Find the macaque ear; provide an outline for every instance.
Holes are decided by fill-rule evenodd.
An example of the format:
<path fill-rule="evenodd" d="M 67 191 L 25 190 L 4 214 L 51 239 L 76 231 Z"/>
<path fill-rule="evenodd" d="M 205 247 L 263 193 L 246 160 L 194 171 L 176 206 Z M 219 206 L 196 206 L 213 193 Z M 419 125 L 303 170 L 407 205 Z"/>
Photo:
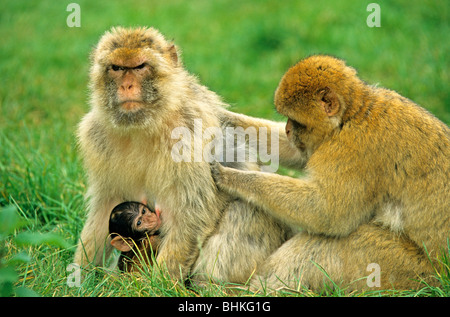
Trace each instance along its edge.
<path fill-rule="evenodd" d="M 339 111 L 340 109 L 340 104 L 339 100 L 337 96 L 330 88 L 327 87 L 318 91 L 318 96 L 321 104 L 325 112 L 328 116 L 332 116 L 336 115 Z"/>
<path fill-rule="evenodd" d="M 176 46 L 173 44 L 169 47 L 168 52 L 168 54 L 171 60 L 175 66 L 178 66 L 178 54 Z"/>
<path fill-rule="evenodd" d="M 115 236 L 111 241 L 111 245 L 118 250 L 122 252 L 127 252 L 131 250 L 133 245 L 133 240 L 129 238 L 124 238 L 120 236 Z"/>

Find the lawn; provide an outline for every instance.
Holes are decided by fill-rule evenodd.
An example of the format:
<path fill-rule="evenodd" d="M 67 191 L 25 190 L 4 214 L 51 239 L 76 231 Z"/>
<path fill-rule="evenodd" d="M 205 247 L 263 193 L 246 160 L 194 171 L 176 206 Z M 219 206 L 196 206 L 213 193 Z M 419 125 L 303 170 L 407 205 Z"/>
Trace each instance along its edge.
<path fill-rule="evenodd" d="M 86 273 L 82 287 L 68 287 L 66 267 L 71 263 L 76 242 L 83 224 L 84 214 L 85 177 L 77 150 L 75 134 L 77 124 L 88 109 L 88 76 L 90 51 L 104 31 L 115 25 L 134 26 L 143 25 L 156 27 L 181 48 L 183 63 L 188 70 L 198 76 L 202 83 L 222 96 L 234 111 L 271 119 L 280 120 L 273 107 L 273 93 L 283 73 L 301 58 L 317 53 L 331 54 L 342 58 L 355 67 L 365 81 L 395 90 L 426 108 L 447 124 L 450 124 L 449 65 L 450 47 L 449 2 L 445 0 L 435 1 L 378 1 L 381 9 L 381 27 L 369 28 L 366 22 L 369 13 L 366 8 L 371 1 L 249 1 L 201 1 L 162 0 L 148 1 L 76 1 L 81 7 L 81 27 L 68 27 L 67 22 L 69 1 L 49 1 L 5 0 L 0 11 L 0 37 L 2 41 L 0 52 L 0 206 L 13 205 L 27 223 L 7 236 L 0 234 L 0 254 L 5 260 L 26 251 L 30 258 L 17 261 L 14 287 L 24 287 L 44 296 L 196 296 L 195 292 L 178 285 L 172 285 L 162 274 L 124 275 L 118 276 L 102 269 Z M 27 243 L 17 243 L 14 237 L 22 231 L 55 234 L 63 238 L 64 243 L 40 243 L 33 239 Z M 391 295 L 414 296 L 450 296 L 449 278 L 443 275 L 441 288 L 429 288 L 416 292 L 392 292 Z M 198 292 L 204 296 L 226 295 L 222 286 L 213 285 Z M 326 292 L 322 295 L 339 295 L 339 292 Z M 305 296 L 321 295 L 304 291 Z"/>

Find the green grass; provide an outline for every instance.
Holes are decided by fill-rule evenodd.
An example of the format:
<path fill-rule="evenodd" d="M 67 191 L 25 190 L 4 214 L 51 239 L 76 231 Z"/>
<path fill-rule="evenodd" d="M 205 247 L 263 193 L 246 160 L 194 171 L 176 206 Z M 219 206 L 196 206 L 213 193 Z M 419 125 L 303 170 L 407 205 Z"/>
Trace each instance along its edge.
<path fill-rule="evenodd" d="M 275 113 L 272 101 L 274 91 L 283 73 L 299 59 L 315 53 L 331 54 L 345 59 L 358 70 L 363 80 L 396 90 L 429 110 L 446 123 L 450 123 L 449 73 L 449 1 L 377 1 L 381 6 L 381 28 L 369 28 L 366 24 L 368 1 L 200 1 L 75 1 L 81 5 L 81 28 L 68 28 L 66 6 L 73 1 L 42 1 L 4 0 L 0 14 L 0 80 L 0 206 L 15 205 L 21 216 L 29 221 L 25 230 L 57 233 L 71 244 L 75 244 L 83 224 L 85 179 L 78 155 L 74 135 L 77 123 L 87 111 L 89 54 L 101 34 L 114 25 L 136 26 L 145 25 L 154 26 L 180 46 L 185 66 L 200 78 L 201 82 L 219 94 L 238 112 L 271 119 L 282 119 Z M 25 248 L 33 260 L 17 266 L 19 277 L 17 286 L 25 286 L 44 296 L 196 296 L 195 292 L 178 285 L 173 286 L 160 274 L 149 274 L 139 277 L 126 275 L 119 277 L 103 269 L 86 273 L 82 288 L 70 288 L 66 285 L 67 267 L 73 256 L 73 248 L 60 249 L 46 245 L 17 247 L 12 240 L 6 242 L 6 259 Z M 426 288 L 420 292 L 391 293 L 397 296 L 449 296 L 449 275 L 443 276 L 441 288 Z M 225 295 L 223 286 L 212 286 L 199 292 L 204 296 Z M 341 295 L 338 291 L 321 294 L 333 296 Z M 304 291 L 305 296 L 321 295 Z"/>

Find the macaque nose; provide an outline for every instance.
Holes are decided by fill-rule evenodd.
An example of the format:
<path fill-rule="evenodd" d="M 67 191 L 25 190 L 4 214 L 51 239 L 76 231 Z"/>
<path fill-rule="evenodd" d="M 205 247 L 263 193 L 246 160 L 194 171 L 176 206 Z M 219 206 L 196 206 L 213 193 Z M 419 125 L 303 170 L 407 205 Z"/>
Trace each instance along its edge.
<path fill-rule="evenodd" d="M 126 92 L 127 91 L 128 91 L 132 90 L 133 86 L 133 84 L 129 83 L 125 83 L 121 85 L 121 89 Z"/>
<path fill-rule="evenodd" d="M 134 93 L 134 89 L 135 91 L 138 86 L 137 79 L 132 73 L 126 73 L 122 79 L 122 80 L 120 83 L 120 88 L 121 92 L 127 94 Z"/>
<path fill-rule="evenodd" d="M 285 127 L 285 132 L 288 137 L 291 132 L 292 123 L 290 119 L 288 119 L 288 120 Z"/>

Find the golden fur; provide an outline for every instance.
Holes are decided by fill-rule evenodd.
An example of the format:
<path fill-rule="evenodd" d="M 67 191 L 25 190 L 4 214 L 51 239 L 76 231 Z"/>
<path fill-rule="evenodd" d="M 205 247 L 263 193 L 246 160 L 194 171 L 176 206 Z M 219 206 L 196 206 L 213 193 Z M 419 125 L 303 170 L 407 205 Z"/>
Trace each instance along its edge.
<path fill-rule="evenodd" d="M 382 273 L 382 288 L 409 288 L 418 286 L 414 279 L 430 275 L 441 251 L 446 248 L 450 230 L 450 131 L 448 127 L 424 109 L 393 91 L 369 85 L 358 78 L 354 69 L 347 66 L 344 61 L 328 56 L 312 56 L 291 67 L 282 78 L 275 94 L 275 105 L 279 113 L 288 117 L 287 131 L 292 142 L 301 151 L 307 175 L 298 179 L 278 175 L 235 170 L 218 166 L 213 169 L 217 185 L 222 189 L 262 207 L 274 216 L 288 224 L 298 226 L 305 230 L 287 242 L 273 254 L 260 272 L 260 278 L 272 287 L 279 287 L 282 281 L 295 288 L 300 278 L 302 285 L 318 288 L 324 285 L 323 274 L 311 261 L 323 267 L 333 279 L 348 284 L 368 274 L 365 270 L 369 262 L 379 263 Z M 352 286 L 364 289 L 365 279 Z M 427 253 L 433 261 L 428 261 Z"/>

